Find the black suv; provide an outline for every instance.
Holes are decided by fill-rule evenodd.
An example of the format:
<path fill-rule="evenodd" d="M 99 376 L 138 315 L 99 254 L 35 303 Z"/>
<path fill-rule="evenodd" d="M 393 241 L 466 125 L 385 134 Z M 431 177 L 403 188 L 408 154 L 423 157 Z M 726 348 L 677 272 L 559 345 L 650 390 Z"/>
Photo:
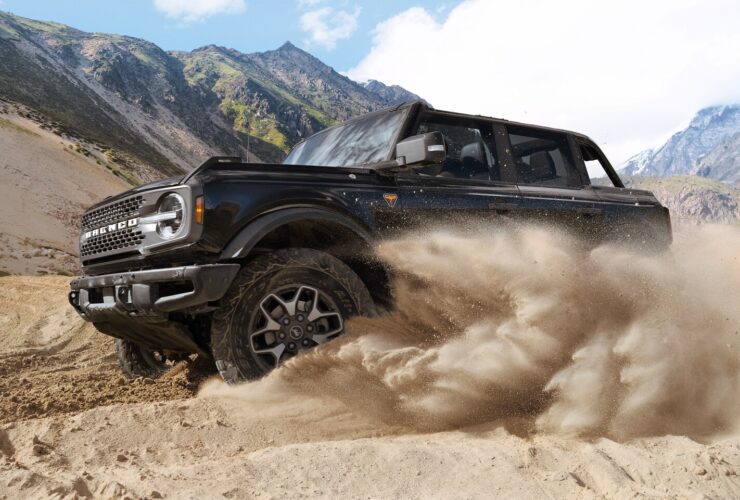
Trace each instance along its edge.
<path fill-rule="evenodd" d="M 116 338 L 115 349 L 127 376 L 159 376 L 170 361 L 195 354 L 214 361 L 224 379 L 233 382 L 258 377 L 296 354 L 342 334 L 346 318 L 393 306 L 387 270 L 372 257 L 377 240 L 414 228 L 467 223 L 472 218 L 502 225 L 523 221 L 568 227 L 594 243 L 612 239 L 652 248 L 666 248 L 672 240 L 669 213 L 650 192 L 626 189 L 597 145 L 582 134 L 488 118 L 434 110 L 418 101 L 353 119 L 320 132 L 297 145 L 281 164 L 248 164 L 237 158 L 213 158 L 186 176 L 143 185 L 93 206 L 83 215 L 80 253 L 85 276 L 71 282 L 70 303 L 100 331 Z"/>

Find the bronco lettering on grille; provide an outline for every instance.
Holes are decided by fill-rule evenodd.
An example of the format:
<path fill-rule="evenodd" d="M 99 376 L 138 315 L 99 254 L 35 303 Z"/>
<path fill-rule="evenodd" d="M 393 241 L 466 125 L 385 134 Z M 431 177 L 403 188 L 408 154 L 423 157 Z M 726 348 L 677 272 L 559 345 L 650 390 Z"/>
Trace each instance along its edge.
<path fill-rule="evenodd" d="M 133 218 L 127 220 L 121 221 L 113 224 L 109 224 L 92 230 L 84 232 L 83 239 L 85 239 L 99 235 L 103 235 L 120 230 L 128 228 L 137 227 L 140 218 Z"/>

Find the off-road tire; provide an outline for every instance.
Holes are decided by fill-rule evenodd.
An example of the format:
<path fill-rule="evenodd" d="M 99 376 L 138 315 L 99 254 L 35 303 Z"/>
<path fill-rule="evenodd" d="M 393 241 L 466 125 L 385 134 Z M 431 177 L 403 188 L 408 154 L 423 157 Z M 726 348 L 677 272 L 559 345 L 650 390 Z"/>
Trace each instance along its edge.
<path fill-rule="evenodd" d="M 169 367 L 166 363 L 157 359 L 154 353 L 147 350 L 135 343 L 127 340 L 119 339 L 115 339 L 114 344 L 114 349 L 121 369 L 125 376 L 130 379 L 141 378 L 157 379 L 167 371 Z"/>
<path fill-rule="evenodd" d="M 211 343 L 215 363 L 223 379 L 230 384 L 261 377 L 270 370 L 250 346 L 250 318 L 260 307 L 265 297 L 289 283 L 294 282 L 319 289 L 334 302 L 343 320 L 356 316 L 372 316 L 375 312 L 375 306 L 366 286 L 353 270 L 337 258 L 320 251 L 301 248 L 290 248 L 278 250 L 256 258 L 244 266 L 235 279 L 222 301 L 222 305 L 212 316 Z"/>

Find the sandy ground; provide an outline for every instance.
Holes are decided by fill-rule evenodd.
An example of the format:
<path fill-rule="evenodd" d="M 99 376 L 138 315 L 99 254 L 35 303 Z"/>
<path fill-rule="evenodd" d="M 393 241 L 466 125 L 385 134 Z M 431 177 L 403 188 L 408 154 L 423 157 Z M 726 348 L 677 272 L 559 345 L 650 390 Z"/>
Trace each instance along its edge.
<path fill-rule="evenodd" d="M 0 498 L 275 498 L 294 497 L 411 498 L 563 498 L 624 498 L 636 496 L 692 498 L 737 498 L 740 494 L 740 437 L 724 436 L 701 442 L 680 436 L 634 439 L 620 443 L 606 438 L 578 439 L 556 434 L 517 435 L 494 423 L 438 432 L 426 432 L 381 422 L 332 398 L 287 398 L 281 391 L 231 390 L 216 381 L 208 381 L 201 397 L 193 397 L 196 382 L 185 367 L 157 382 L 123 381 L 111 355 L 111 341 L 80 321 L 65 303 L 66 277 L 6 277 L 0 279 L 0 390 Z"/>
<path fill-rule="evenodd" d="M 75 271 L 79 266 L 78 252 L 79 218 L 84 209 L 105 197 L 131 188 L 128 184 L 105 168 L 94 155 L 86 156 L 74 150 L 76 142 L 43 129 L 38 123 L 19 114 L 24 112 L 24 108 L 0 102 L 0 175 L 4 181 L 0 183 L 0 197 L 3 201 L 3 208 L 0 212 L 0 272 L 16 274 L 55 274 Z"/>
<path fill-rule="evenodd" d="M 162 380 L 155 384 L 148 380 L 127 381 L 120 374 L 113 354 L 112 339 L 96 333 L 92 326 L 82 321 L 66 301 L 70 277 L 23 277 L 11 276 L 0 278 L 0 326 L 3 342 L 0 352 L 0 423 L 27 418 L 78 412 L 94 407 L 122 402 L 138 402 L 188 398 L 195 394 L 197 382 L 184 367 L 177 366 Z"/>

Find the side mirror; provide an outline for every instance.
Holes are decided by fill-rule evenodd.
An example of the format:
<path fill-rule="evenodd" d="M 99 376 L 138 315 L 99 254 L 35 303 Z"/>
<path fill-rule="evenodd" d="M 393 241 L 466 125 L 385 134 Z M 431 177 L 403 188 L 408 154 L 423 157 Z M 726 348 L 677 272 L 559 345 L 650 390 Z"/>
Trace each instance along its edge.
<path fill-rule="evenodd" d="M 443 136 L 441 132 L 436 131 L 409 137 L 399 142 L 396 146 L 396 161 L 399 167 L 409 167 L 443 163 L 446 158 L 446 148 Z"/>

